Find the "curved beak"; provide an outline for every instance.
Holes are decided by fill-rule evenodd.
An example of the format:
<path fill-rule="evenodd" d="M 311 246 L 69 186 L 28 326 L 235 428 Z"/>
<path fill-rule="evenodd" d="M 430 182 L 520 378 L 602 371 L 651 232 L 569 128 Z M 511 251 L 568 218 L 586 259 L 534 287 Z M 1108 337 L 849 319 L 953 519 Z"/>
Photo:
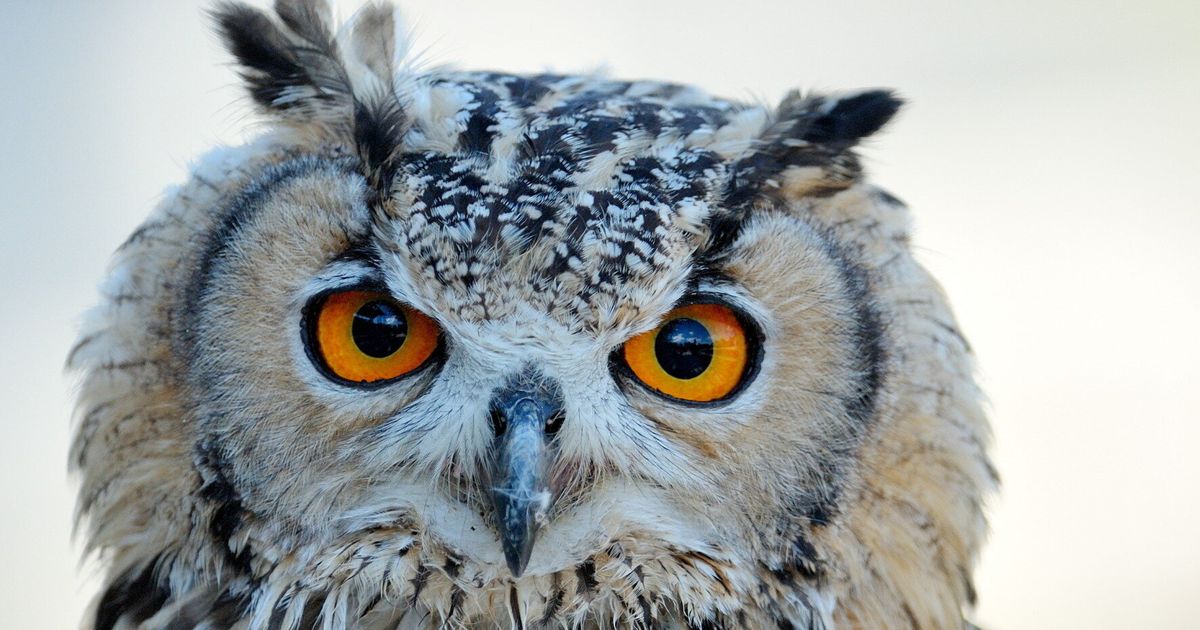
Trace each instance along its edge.
<path fill-rule="evenodd" d="M 494 447 L 496 454 L 492 471 L 493 486 L 492 491 L 495 525 L 508 566 L 514 577 L 520 577 L 528 563 L 538 532 L 544 523 L 556 497 L 548 482 L 552 454 L 549 442 L 561 419 L 561 408 L 556 397 L 540 388 L 516 388 L 499 393 L 492 401 L 492 418 L 496 436 Z"/>

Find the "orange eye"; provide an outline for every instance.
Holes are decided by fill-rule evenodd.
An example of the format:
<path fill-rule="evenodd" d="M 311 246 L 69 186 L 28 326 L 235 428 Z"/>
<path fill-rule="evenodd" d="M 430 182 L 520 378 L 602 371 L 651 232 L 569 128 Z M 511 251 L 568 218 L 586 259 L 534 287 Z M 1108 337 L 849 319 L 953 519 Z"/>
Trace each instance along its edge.
<path fill-rule="evenodd" d="M 669 397 L 695 402 L 708 402 L 718 400 L 730 394 L 742 380 L 748 363 L 748 346 L 746 333 L 739 319 L 730 308 L 717 304 L 693 304 L 672 310 L 659 327 L 627 341 L 623 350 L 625 361 L 634 375 L 648 387 Z"/>
<path fill-rule="evenodd" d="M 439 329 L 431 318 L 393 300 L 382 292 L 350 290 L 330 294 L 320 303 L 312 329 L 316 353 L 329 371 L 343 380 L 361 383 L 374 383 L 398 378 L 423 366 L 436 350 L 439 342 Z"/>

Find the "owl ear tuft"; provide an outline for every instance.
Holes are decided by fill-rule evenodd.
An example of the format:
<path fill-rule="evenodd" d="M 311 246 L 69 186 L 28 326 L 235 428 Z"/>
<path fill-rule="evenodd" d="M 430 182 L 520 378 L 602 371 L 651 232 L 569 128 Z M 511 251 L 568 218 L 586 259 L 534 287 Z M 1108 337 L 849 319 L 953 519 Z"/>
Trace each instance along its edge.
<path fill-rule="evenodd" d="M 825 145 L 852 145 L 858 141 L 877 132 L 898 112 L 904 102 L 892 92 L 887 90 L 875 90 L 837 98 L 825 98 L 815 103 L 800 102 L 802 109 L 799 117 L 802 121 L 798 128 L 800 139 L 810 143 Z M 786 99 L 780 110 L 787 105 Z"/>
<path fill-rule="evenodd" d="M 323 0 L 276 0 L 273 16 L 238 2 L 221 2 L 212 12 L 220 36 L 240 67 L 240 74 L 254 102 L 271 117 L 354 147 L 373 178 L 395 156 L 406 117 L 397 92 L 396 69 L 406 48 L 398 44 L 392 7 L 385 3 L 369 3 L 340 28 L 335 27 L 329 5 Z"/>
<path fill-rule="evenodd" d="M 241 75 L 254 101 L 267 111 L 286 115 L 290 109 L 311 110 L 320 104 L 323 108 L 336 107 L 350 95 L 350 87 L 338 56 L 337 45 L 316 3 L 281 2 L 276 6 L 283 26 L 256 8 L 233 2 L 223 2 L 212 11 L 219 33 L 241 68 Z"/>
<path fill-rule="evenodd" d="M 773 123 L 764 130 L 761 138 L 765 150 L 778 152 L 805 147 L 834 153 L 851 148 L 860 140 L 878 131 L 898 112 L 904 102 L 890 90 L 873 90 L 844 95 L 804 95 L 799 92 L 789 93 L 775 110 Z"/>
<path fill-rule="evenodd" d="M 904 102 L 889 90 L 872 90 L 843 96 L 805 95 L 798 92 L 788 94 L 773 113 L 772 120 L 762 131 L 748 153 L 736 162 L 725 196 L 725 202 L 732 206 L 744 206 L 764 199 L 793 198 L 814 195 L 828 195 L 851 186 L 860 176 L 861 168 L 857 157 L 851 149 L 862 139 L 878 131 L 897 113 Z"/>

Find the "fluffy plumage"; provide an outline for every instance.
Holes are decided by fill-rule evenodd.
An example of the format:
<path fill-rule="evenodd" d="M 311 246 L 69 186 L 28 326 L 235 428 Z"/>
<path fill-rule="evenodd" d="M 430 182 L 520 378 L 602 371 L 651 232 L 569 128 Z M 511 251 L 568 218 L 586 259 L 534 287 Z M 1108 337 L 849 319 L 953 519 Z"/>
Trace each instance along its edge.
<path fill-rule="evenodd" d="M 995 483 L 969 352 L 939 289 L 909 254 L 907 209 L 865 181 L 852 147 L 888 122 L 901 103 L 889 92 L 788 97 L 774 110 L 714 98 L 684 86 L 578 76 L 409 71 L 389 6 L 371 4 L 340 29 L 320 1 L 280 0 L 273 16 L 236 4 L 220 5 L 214 16 L 255 103 L 276 125 L 255 143 L 211 153 L 118 251 L 107 284 L 68 363 L 83 374 L 72 463 L 81 480 L 79 508 L 90 549 L 105 561 L 107 586 L 84 624 L 97 628 L 739 627 L 960 628 L 973 599 L 970 572 L 985 529 L 980 500 Z M 379 388 L 333 382 L 315 366 L 302 332 L 312 301 L 332 289 L 374 286 L 437 320 L 446 343 L 433 366 Z M 751 322 L 758 354 L 735 395 L 711 405 L 680 404 L 637 385 L 615 357 L 623 342 L 655 327 L 676 304 L 699 298 L 727 303 Z M 549 441 L 558 493 L 525 566 L 507 565 L 494 519 L 494 396 L 522 378 L 551 384 L 563 418 Z"/>

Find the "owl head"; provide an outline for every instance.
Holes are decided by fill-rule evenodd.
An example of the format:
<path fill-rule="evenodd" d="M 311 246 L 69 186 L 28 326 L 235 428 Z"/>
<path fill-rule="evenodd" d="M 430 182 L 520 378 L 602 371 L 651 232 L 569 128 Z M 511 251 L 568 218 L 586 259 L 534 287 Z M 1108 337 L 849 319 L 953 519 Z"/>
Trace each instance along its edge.
<path fill-rule="evenodd" d="M 103 295 L 69 361 L 83 377 L 72 461 L 81 483 L 79 505 L 89 547 L 106 565 L 106 584 L 87 623 L 100 627 L 342 628 L 449 627 L 960 627 L 972 599 L 971 570 L 984 528 L 980 499 L 994 483 L 969 352 L 938 288 L 909 254 L 907 210 L 865 180 L 854 147 L 895 115 L 901 103 L 890 91 L 788 96 L 773 109 L 723 100 L 680 85 L 585 76 L 416 71 L 405 65 L 390 6 L 372 3 L 340 27 L 316 0 L 280 0 L 271 15 L 239 4 L 221 4 L 213 14 L 247 89 L 270 126 L 255 142 L 210 153 L 117 252 Z"/>

